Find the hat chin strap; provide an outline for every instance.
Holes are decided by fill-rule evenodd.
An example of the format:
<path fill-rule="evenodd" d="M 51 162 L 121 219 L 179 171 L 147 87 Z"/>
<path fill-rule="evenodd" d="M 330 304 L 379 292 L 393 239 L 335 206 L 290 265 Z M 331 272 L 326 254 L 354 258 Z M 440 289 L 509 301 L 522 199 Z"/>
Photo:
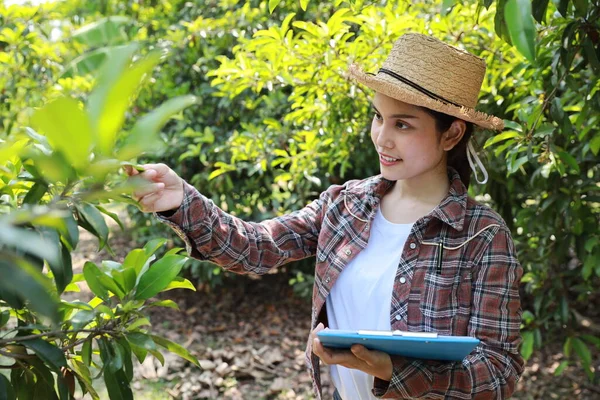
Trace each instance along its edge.
<path fill-rule="evenodd" d="M 477 154 L 471 141 L 469 141 L 467 147 L 467 157 L 470 167 L 473 172 L 475 176 L 476 181 L 480 184 L 485 184 L 488 180 L 488 175 L 487 171 L 483 165 Z M 473 162 L 473 158 L 477 164 L 477 165 L 483 174 L 483 179 L 484 180 L 480 181 L 478 176 L 477 171 Z"/>

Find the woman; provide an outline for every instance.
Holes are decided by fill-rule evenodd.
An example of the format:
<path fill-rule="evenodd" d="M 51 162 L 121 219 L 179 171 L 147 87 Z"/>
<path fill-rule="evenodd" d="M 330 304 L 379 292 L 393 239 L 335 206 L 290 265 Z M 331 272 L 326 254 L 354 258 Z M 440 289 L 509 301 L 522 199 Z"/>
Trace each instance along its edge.
<path fill-rule="evenodd" d="M 288 262 L 316 255 L 315 283 L 313 293 L 312 330 L 307 348 L 307 363 L 317 398 L 322 399 L 319 362 L 330 365 L 337 399 L 404 398 L 498 399 L 509 398 L 523 369 L 523 360 L 519 354 L 521 312 L 518 287 L 522 273 L 509 230 L 499 214 L 467 197 L 473 157 L 487 176 L 469 141 L 475 125 L 501 131 L 503 120 L 474 111 L 486 67 L 482 59 L 421 34 L 405 34 L 396 43 L 377 75 L 365 73 L 355 65 L 350 65 L 349 77 L 374 90 L 371 136 L 380 162 L 381 175 L 329 187 L 320 197 L 299 211 L 259 223 L 247 223 L 226 213 L 162 164 L 148 164 L 142 176 L 153 183 L 135 194 L 143 208 L 171 226 L 185 242 L 190 256 L 216 263 L 231 271 L 262 273 Z M 347 351 L 325 349 L 314 334 L 322 328 L 425 331 L 476 337 L 481 343 L 461 362 L 432 361 L 393 356 L 356 345 Z"/>

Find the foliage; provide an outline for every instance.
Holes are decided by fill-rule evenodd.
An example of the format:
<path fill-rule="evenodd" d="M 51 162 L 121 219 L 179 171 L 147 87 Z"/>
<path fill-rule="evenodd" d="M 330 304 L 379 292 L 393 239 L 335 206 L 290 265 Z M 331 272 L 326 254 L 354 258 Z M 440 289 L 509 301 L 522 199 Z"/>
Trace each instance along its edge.
<path fill-rule="evenodd" d="M 498 210 L 510 226 L 524 270 L 523 354 L 527 357 L 548 342 L 563 340 L 565 355 L 585 369 L 591 379 L 595 379 L 589 360 L 600 344 L 598 326 L 582 323 L 598 312 L 589 305 L 597 303 L 600 272 L 598 154 L 600 150 L 598 123 L 600 104 L 600 6 L 597 0 L 480 0 L 461 3 L 450 0 L 410 2 L 399 0 L 379 2 L 337 0 L 330 2 L 299 0 L 156 1 L 146 4 L 131 0 L 95 2 L 72 0 L 54 9 L 42 8 L 37 14 L 23 6 L 4 17 L 1 41 L 7 54 L 11 73 L 0 72 L 0 83 L 10 82 L 10 95 L 0 94 L 9 108 L 0 110 L 6 137 L 14 136 L 15 126 L 25 126 L 33 108 L 63 92 L 82 100 L 90 89 L 91 75 L 77 75 L 96 71 L 112 48 L 133 41 L 143 42 L 146 49 L 172 49 L 170 56 L 156 68 L 151 85 L 140 88 L 138 100 L 122 121 L 129 132 L 140 115 L 167 99 L 189 93 L 195 94 L 198 106 L 169 121 L 159 135 L 161 145 L 143 160 L 165 162 L 226 211 L 249 220 L 260 220 L 301 208 L 329 185 L 379 173 L 368 132 L 370 93 L 345 78 L 346 65 L 354 60 L 373 72 L 385 57 L 395 39 L 407 31 L 427 32 L 485 58 L 488 66 L 478 109 L 505 118 L 507 128 L 503 133 L 478 132 L 476 138 L 488 154 L 489 184 L 471 187 L 471 194 Z M 164 227 L 132 207 L 135 235 L 142 242 L 165 233 Z M 286 267 L 298 293 L 310 293 L 312 259 Z M 31 26 L 47 26 L 56 16 L 59 12 L 64 40 L 55 42 L 39 28 L 21 35 L 31 18 Z M 191 266 L 200 279 L 218 283 L 224 276 L 214 265 L 195 261 Z M 43 56 L 52 51 L 53 63 Z"/>
<path fill-rule="evenodd" d="M 121 223 L 109 207 L 115 203 L 137 203 L 129 196 L 138 185 L 115 174 L 128 160 L 153 147 L 158 131 L 170 117 L 196 101 L 194 96 L 183 96 L 170 99 L 137 120 L 126 135 L 121 133 L 126 111 L 139 86 L 163 57 L 163 51 L 153 51 L 132 62 L 139 45 L 132 43 L 110 49 L 84 109 L 75 98 L 65 95 L 54 98 L 33 113 L 30 120 L 33 128 L 17 129 L 18 123 L 0 145 L 0 369 L 10 370 L 10 379 L 1 374 L 0 397 L 23 400 L 34 398 L 74 399 L 75 381 L 79 382 L 82 392 L 98 398 L 91 381 L 102 375 L 111 399 L 132 399 L 133 355 L 142 363 L 148 353 L 165 362 L 158 348 L 164 348 L 198 365 L 197 361 L 186 349 L 164 338 L 150 334 L 146 310 L 153 307 L 178 307 L 171 300 L 149 301 L 158 293 L 177 288 L 195 289 L 191 282 L 177 277 L 188 257 L 177 254 L 183 249 L 175 248 L 158 258 L 156 254 L 166 243 L 166 239 L 155 239 L 129 253 L 122 263 L 106 260 L 100 266 L 88 261 L 80 274 L 73 274 L 71 253 L 77 248 L 80 227 L 98 237 L 100 250 L 105 247 L 110 251 L 109 232 L 103 214 Z M 95 296 L 90 302 L 60 300 L 64 292 L 79 291 L 78 281 L 85 281 Z M 93 369 L 100 371 L 92 378 Z"/>

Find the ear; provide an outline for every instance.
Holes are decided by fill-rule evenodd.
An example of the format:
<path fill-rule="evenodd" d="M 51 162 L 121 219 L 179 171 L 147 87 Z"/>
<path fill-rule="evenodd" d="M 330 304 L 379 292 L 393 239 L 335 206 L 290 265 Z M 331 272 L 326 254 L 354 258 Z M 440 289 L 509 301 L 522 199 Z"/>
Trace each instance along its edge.
<path fill-rule="evenodd" d="M 445 151 L 449 151 L 457 145 L 463 137 L 465 133 L 466 129 L 466 122 L 460 119 L 455 119 L 452 123 L 448 130 L 442 134 L 442 146 Z"/>

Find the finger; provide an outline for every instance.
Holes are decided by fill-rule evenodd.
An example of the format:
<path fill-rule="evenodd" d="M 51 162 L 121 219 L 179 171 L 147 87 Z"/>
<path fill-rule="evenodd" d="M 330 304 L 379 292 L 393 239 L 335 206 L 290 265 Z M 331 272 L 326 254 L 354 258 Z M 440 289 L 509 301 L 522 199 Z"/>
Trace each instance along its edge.
<path fill-rule="evenodd" d="M 139 173 L 139 171 L 138 171 L 130 165 L 124 165 L 123 167 L 127 175 L 130 176 L 138 175 Z"/>
<path fill-rule="evenodd" d="M 140 176 L 145 179 L 151 181 L 158 177 L 158 174 L 156 170 L 152 169 L 146 169 Z"/>
<path fill-rule="evenodd" d="M 313 352 L 324 362 L 329 365 L 334 364 L 341 364 L 352 365 L 356 364 L 356 358 L 350 351 L 344 350 L 339 350 L 329 349 L 323 346 L 319 339 L 313 339 Z"/>
<path fill-rule="evenodd" d="M 324 329 L 324 327 L 323 323 L 320 323 L 311 331 L 310 336 L 311 340 L 312 340 L 317 337 L 317 332 L 318 332 Z"/>
<path fill-rule="evenodd" d="M 369 366 L 376 366 L 382 363 L 382 355 L 386 354 L 378 351 L 372 351 L 361 345 L 356 344 L 351 347 L 351 352 L 359 359 L 365 362 Z"/>
<path fill-rule="evenodd" d="M 158 191 L 143 197 L 138 201 L 141 207 L 142 211 L 148 212 L 149 211 L 153 211 L 154 209 L 153 205 L 155 204 L 157 200 L 159 200 L 163 193 L 162 191 Z"/>
<path fill-rule="evenodd" d="M 147 184 L 135 191 L 133 195 L 134 198 L 140 199 L 146 196 L 162 190 L 165 187 L 164 183 L 161 182 L 157 183 Z"/>
<path fill-rule="evenodd" d="M 146 170 L 151 169 L 156 171 L 157 175 L 155 176 L 160 177 L 161 177 L 167 174 L 167 173 L 172 169 L 165 164 L 161 163 L 160 163 L 156 163 L 158 164 L 144 164 L 142 165 Z"/>

